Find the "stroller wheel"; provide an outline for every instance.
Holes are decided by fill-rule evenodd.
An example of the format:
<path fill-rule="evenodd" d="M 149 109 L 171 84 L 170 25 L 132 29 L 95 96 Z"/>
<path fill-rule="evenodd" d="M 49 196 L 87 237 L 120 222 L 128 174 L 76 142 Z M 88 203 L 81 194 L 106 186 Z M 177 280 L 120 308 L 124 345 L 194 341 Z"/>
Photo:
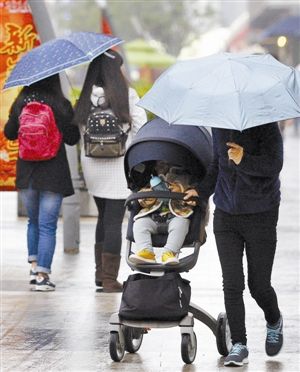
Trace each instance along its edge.
<path fill-rule="evenodd" d="M 230 350 L 232 345 L 231 340 L 231 335 L 228 321 L 226 313 L 220 313 L 217 320 L 216 340 L 218 352 L 223 356 L 227 356 Z"/>
<path fill-rule="evenodd" d="M 194 360 L 196 356 L 197 350 L 197 340 L 195 332 L 193 332 L 193 336 L 189 334 L 182 334 L 181 347 L 181 353 L 182 359 L 184 363 L 189 364 L 193 363 Z M 192 343 L 192 338 L 190 337 L 193 337 L 193 342 Z"/>
<path fill-rule="evenodd" d="M 125 350 L 130 353 L 134 353 L 138 351 L 142 343 L 143 337 L 143 329 L 139 328 L 124 326 L 124 334 L 125 346 Z"/>
<path fill-rule="evenodd" d="M 124 345 L 121 344 L 118 332 L 110 332 L 109 349 L 110 355 L 113 361 L 114 360 L 116 362 L 120 362 L 123 358 L 124 357 L 125 349 Z"/>

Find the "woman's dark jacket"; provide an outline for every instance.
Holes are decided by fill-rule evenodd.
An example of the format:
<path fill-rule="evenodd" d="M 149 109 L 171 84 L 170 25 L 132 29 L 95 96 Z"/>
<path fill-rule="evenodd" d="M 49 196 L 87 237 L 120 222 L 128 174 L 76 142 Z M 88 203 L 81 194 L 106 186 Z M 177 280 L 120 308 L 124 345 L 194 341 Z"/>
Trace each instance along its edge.
<path fill-rule="evenodd" d="M 80 137 L 80 133 L 78 127 L 72 124 L 73 112 L 72 106 L 68 100 L 64 98 L 64 102 L 60 102 L 59 109 L 55 107 L 51 106 L 54 114 L 57 125 L 63 136 L 63 140 L 56 157 L 52 159 L 44 161 L 26 161 L 18 158 L 17 162 L 16 179 L 16 187 L 19 189 L 27 189 L 31 183 L 31 188 L 42 191 L 49 191 L 67 196 L 74 194 L 74 190 L 72 184 L 71 176 L 64 144 L 73 145 L 79 141 Z M 5 126 L 4 131 L 5 136 L 10 140 L 18 139 L 19 119 L 18 119 L 22 109 L 28 101 L 28 97 L 26 97 L 23 104 L 13 105 L 10 114 L 8 121 Z M 35 98 L 36 101 L 42 101 L 47 104 L 47 99 Z"/>
<path fill-rule="evenodd" d="M 279 174 L 283 165 L 283 141 L 277 123 L 271 123 L 245 130 L 241 132 L 235 130 L 217 129 L 212 129 L 214 155 L 214 159 L 208 169 L 207 175 L 198 188 L 199 195 L 203 198 L 207 198 L 214 193 L 214 202 L 217 208 L 225 212 L 232 214 L 249 214 L 267 211 L 279 205 L 280 201 L 280 187 Z M 244 148 L 244 155 L 239 165 L 228 159 L 228 149 L 227 142 L 234 142 Z"/>

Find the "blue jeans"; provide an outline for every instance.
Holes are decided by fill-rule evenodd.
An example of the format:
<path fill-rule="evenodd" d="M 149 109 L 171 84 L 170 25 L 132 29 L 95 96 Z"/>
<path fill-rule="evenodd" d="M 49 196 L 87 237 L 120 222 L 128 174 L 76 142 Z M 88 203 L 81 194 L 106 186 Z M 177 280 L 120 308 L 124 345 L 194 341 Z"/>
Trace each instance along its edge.
<path fill-rule="evenodd" d="M 35 261 L 37 262 L 37 272 L 47 273 L 51 273 L 51 265 L 55 249 L 56 241 L 56 231 L 58 218 L 63 196 L 59 194 L 47 191 L 40 191 L 30 188 L 26 189 L 22 189 L 20 192 L 22 200 L 26 208 L 29 219 L 28 220 L 27 236 L 28 258 L 28 263 Z"/>

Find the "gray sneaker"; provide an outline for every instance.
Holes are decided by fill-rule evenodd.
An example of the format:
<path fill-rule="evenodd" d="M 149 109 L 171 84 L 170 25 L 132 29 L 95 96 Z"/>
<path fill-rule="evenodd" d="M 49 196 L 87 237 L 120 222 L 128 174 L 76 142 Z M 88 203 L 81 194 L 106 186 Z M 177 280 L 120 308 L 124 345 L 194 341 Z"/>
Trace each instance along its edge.
<path fill-rule="evenodd" d="M 247 346 L 242 344 L 243 343 L 235 343 L 232 347 L 228 355 L 225 359 L 224 364 L 224 366 L 242 366 L 247 363 L 248 363 L 248 354 L 249 354 Z"/>
<path fill-rule="evenodd" d="M 280 351 L 282 347 L 283 343 L 283 320 L 282 315 L 280 315 L 280 319 L 278 320 L 277 324 L 273 325 L 273 326 L 267 323 L 267 333 L 265 345 L 266 354 L 269 356 L 273 356 L 277 355 Z"/>

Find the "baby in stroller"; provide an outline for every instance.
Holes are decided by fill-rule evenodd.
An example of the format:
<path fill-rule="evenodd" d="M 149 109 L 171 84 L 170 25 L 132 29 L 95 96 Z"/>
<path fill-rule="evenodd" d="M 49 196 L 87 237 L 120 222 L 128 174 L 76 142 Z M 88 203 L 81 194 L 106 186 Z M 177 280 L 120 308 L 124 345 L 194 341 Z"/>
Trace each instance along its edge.
<path fill-rule="evenodd" d="M 137 200 L 142 208 L 134 217 L 133 230 L 134 239 L 136 244 L 136 253 L 129 256 L 129 261 L 134 264 L 146 264 L 157 263 L 152 244 L 152 235 L 160 233 L 163 227 L 167 231 L 168 235 L 166 243 L 163 248 L 161 259 L 162 263 L 166 265 L 175 265 L 179 263 L 178 255 L 189 229 L 190 223 L 190 217 L 193 213 L 193 206 L 196 202 L 188 200 L 190 196 L 197 196 L 197 191 L 193 188 L 192 181 L 193 178 L 188 170 L 181 166 L 174 166 L 165 161 L 156 161 L 153 173 L 158 175 L 152 175 L 150 184 L 140 190 L 142 192 L 157 190 L 183 193 L 187 192 L 186 201 L 163 198 L 146 198 Z"/>
<path fill-rule="evenodd" d="M 204 243 L 206 235 L 205 228 L 207 209 L 207 201 L 199 195 L 196 202 L 190 197 L 197 196 L 196 189 L 201 190 L 200 184 L 212 159 L 212 144 L 210 135 L 205 128 L 179 125 L 170 125 L 158 117 L 143 126 L 138 132 L 126 152 L 124 159 L 124 168 L 128 186 L 132 192 L 126 201 L 129 213 L 126 238 L 127 242 L 126 261 L 131 269 L 146 273 L 175 271 L 182 272 L 190 270 L 196 264 L 200 246 Z M 169 236 L 168 228 L 172 228 L 167 221 L 153 224 L 152 215 L 155 209 L 160 209 L 160 213 L 154 213 L 157 219 L 179 216 L 185 228 L 175 229 L 174 233 L 180 234 L 184 241 L 167 244 Z M 145 220 L 149 221 L 151 217 L 150 223 L 154 226 L 156 233 L 149 235 L 149 226 L 140 243 L 139 233 Z M 164 265 L 151 252 L 160 253 L 167 247 L 173 257 L 165 254 Z M 153 178 L 161 176 L 171 187 L 165 192 L 160 187 L 167 185 L 153 182 Z M 142 257 L 139 251 L 146 249 L 150 256 Z M 179 249 L 188 248 L 182 256 L 178 257 Z M 152 190 L 143 193 L 144 188 L 150 189 L 150 185 Z M 166 206 L 168 210 L 165 217 L 163 211 Z M 161 203 L 162 199 L 167 199 L 167 203 Z M 194 249 L 193 254 L 186 255 L 192 250 L 190 248 Z M 150 207 L 146 203 L 154 203 Z"/>

